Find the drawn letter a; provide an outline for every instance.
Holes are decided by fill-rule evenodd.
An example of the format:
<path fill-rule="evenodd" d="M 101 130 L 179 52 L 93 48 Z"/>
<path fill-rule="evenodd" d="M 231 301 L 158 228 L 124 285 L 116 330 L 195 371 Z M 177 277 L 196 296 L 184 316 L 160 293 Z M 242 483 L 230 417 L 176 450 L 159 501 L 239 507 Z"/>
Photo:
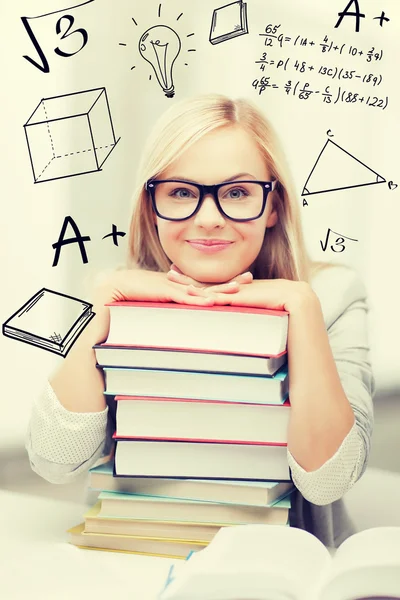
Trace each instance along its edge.
<path fill-rule="evenodd" d="M 342 21 L 345 16 L 351 16 L 356 18 L 356 24 L 355 31 L 358 32 L 360 31 L 360 17 L 365 18 L 365 14 L 361 13 L 358 0 L 350 0 L 347 5 L 343 12 L 338 13 L 339 18 L 335 26 L 335 29 L 339 27 Z M 350 12 L 349 10 L 352 4 L 356 5 L 355 6 L 355 12 Z"/>

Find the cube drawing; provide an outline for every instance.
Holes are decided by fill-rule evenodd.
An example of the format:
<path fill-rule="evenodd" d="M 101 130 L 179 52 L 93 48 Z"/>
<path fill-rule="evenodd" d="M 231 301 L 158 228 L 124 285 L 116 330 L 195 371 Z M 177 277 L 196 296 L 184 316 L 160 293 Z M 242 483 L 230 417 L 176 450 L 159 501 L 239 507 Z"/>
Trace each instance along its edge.
<path fill-rule="evenodd" d="M 99 171 L 119 140 L 116 140 L 106 92 L 105 87 L 42 99 L 24 126 L 35 184 L 36 183 Z"/>

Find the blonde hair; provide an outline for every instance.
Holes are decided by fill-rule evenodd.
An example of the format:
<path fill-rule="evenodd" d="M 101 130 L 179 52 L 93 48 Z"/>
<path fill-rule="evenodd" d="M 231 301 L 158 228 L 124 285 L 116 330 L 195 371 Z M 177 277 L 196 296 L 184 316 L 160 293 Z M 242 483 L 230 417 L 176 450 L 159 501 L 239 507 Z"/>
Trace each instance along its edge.
<path fill-rule="evenodd" d="M 134 207 L 129 230 L 127 268 L 137 268 L 165 272 L 169 270 L 171 263 L 160 243 L 153 217 L 152 206 L 144 186 L 147 180 L 155 178 L 192 145 L 208 133 L 222 127 L 237 125 L 247 131 L 256 142 L 264 158 L 272 179 L 276 179 L 278 183 L 274 191 L 268 196 L 278 214 L 277 223 L 266 231 L 260 252 L 250 269 L 255 279 L 268 279 L 281 278 L 308 281 L 315 271 L 336 263 L 312 262 L 307 253 L 301 225 L 300 212 L 288 166 L 276 135 L 270 123 L 250 101 L 243 99 L 233 100 L 220 94 L 207 94 L 183 100 L 171 106 L 157 121 L 145 145 L 137 173 L 137 184 L 133 196 Z"/>

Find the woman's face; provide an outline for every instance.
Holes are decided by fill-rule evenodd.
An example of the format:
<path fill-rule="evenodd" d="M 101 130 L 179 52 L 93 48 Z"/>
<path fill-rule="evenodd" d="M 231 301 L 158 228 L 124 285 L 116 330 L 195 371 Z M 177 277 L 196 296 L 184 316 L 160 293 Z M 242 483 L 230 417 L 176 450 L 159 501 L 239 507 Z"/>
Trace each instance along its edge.
<path fill-rule="evenodd" d="M 272 193 L 269 193 L 265 211 L 260 218 L 245 222 L 236 222 L 226 218 L 220 213 L 211 195 L 206 195 L 200 209 L 192 218 L 181 222 L 164 220 L 154 215 L 158 231 L 160 242 L 167 256 L 183 273 L 201 282 L 224 282 L 248 270 L 258 255 L 262 244 L 266 228 L 275 225 L 277 214 L 271 210 Z M 215 184 L 233 180 L 251 180 L 270 181 L 270 175 L 258 147 L 249 134 L 239 126 L 228 126 L 216 130 L 207 134 L 194 144 L 157 177 L 157 179 L 176 179 L 192 181 L 201 184 Z M 216 251 L 209 251 L 193 244 L 193 240 L 218 240 L 229 243 Z"/>

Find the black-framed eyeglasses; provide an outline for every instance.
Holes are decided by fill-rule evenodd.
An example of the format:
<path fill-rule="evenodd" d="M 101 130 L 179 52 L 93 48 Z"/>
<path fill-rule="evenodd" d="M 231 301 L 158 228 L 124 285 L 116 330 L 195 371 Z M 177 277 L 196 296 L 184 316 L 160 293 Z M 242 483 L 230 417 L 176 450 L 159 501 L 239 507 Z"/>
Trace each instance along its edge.
<path fill-rule="evenodd" d="M 244 180 L 231 181 L 212 185 L 204 185 L 182 180 L 164 180 L 150 179 L 145 183 L 145 188 L 150 194 L 154 210 L 159 218 L 174 221 L 184 221 L 195 215 L 200 209 L 206 195 L 211 194 L 220 213 L 225 217 L 234 221 L 243 222 L 260 218 L 265 210 L 268 194 L 275 189 L 278 180 L 266 181 Z"/>

